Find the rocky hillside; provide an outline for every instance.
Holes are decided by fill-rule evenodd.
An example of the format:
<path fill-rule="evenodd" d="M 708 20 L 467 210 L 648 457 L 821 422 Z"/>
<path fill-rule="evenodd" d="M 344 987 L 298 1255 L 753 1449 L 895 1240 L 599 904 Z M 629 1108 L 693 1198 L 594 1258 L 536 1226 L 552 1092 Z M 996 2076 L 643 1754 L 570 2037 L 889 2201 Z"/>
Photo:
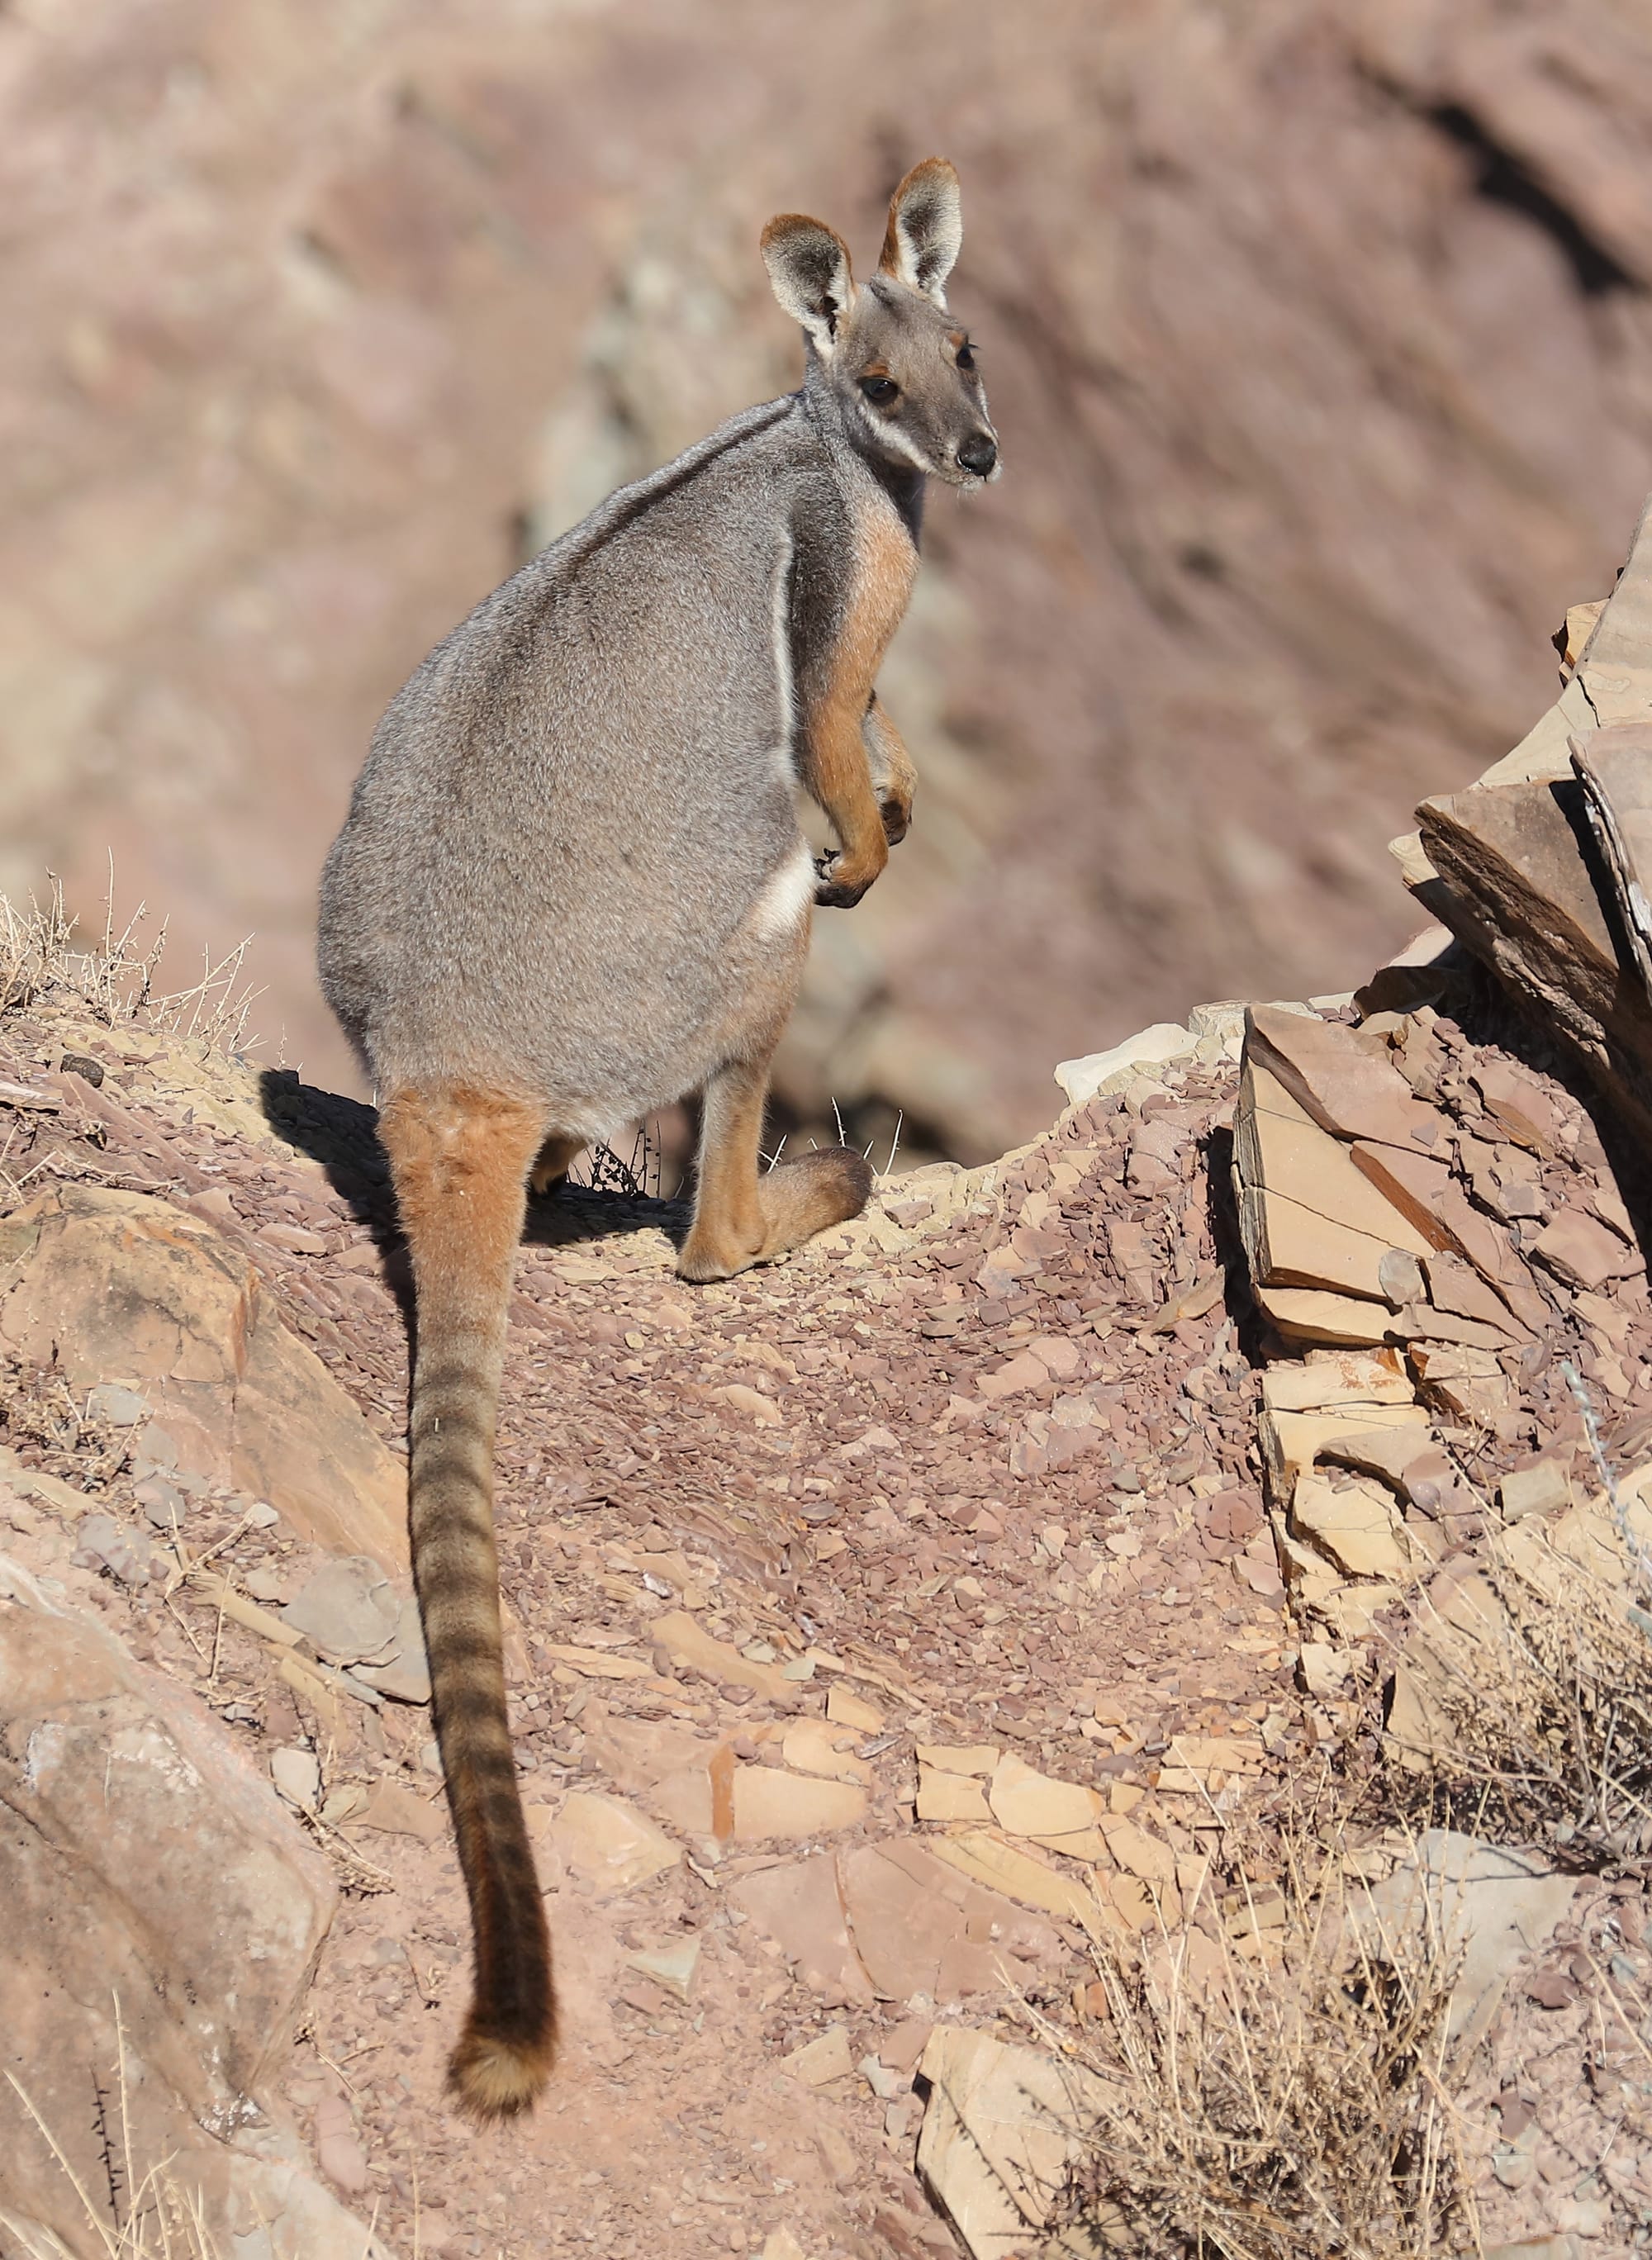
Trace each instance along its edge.
<path fill-rule="evenodd" d="M 889 184 L 932 146 L 961 163 L 969 226 L 956 298 L 976 331 L 1006 453 L 1005 482 L 967 510 L 935 507 L 924 591 L 887 685 L 926 780 L 912 840 L 855 917 L 827 920 L 784 1076 L 793 1110 L 816 1122 L 833 1095 L 874 1130 L 896 1109 L 968 1161 L 983 1160 L 1039 1127 L 1048 1064 L 1205 996 L 1346 989 L 1404 932 L 1377 852 L 1421 791 L 1460 787 L 1512 740 L 1541 696 L 1547 627 L 1579 589 L 1604 587 L 1649 454 L 1648 239 L 1638 185 L 1652 84 L 1644 18 L 1606 0 L 1532 11 L 1482 0 L 1040 8 L 1035 35 L 1005 11 L 848 4 L 810 20 L 739 0 L 563 8 L 485 0 L 458 11 L 388 0 L 306 20 L 198 0 L 86 1 L 0 17 L 0 169 L 7 214 L 0 391 L 0 677 L 9 801 L 0 880 L 18 900 L 59 869 L 82 912 L 101 899 L 111 844 L 122 898 L 166 905 L 185 943 L 257 930 L 265 1026 L 321 1082 L 349 1074 L 309 972 L 314 877 L 377 711 L 415 661 L 538 537 L 747 400 L 794 381 L 797 352 L 755 260 L 755 230 L 773 209 L 819 208 L 869 256 Z"/>
<path fill-rule="evenodd" d="M 1611 604 L 1576 619 L 1561 704 L 1510 757 L 1398 844 L 1410 883 L 1444 918 L 1348 997 L 1198 1011 L 1060 1070 L 1070 1105 L 1040 1138 L 975 1171 L 944 1162 L 882 1180 L 868 1216 L 767 1271 L 690 1291 L 671 1271 L 681 1212 L 623 1184 L 538 1205 L 521 1256 L 500 1446 L 500 1536 L 517 1745 L 566 1988 L 567 2058 L 548 2104 L 526 2128 L 478 2136 L 446 2113 L 440 2070 L 465 1983 L 463 1901 L 445 1822 L 400 1520 L 408 1279 L 369 1109 L 179 1032 L 179 1011 L 132 997 L 133 967 L 13 922 L 0 1038 L 0 1871 L 7 1908 L 0 2252 L 89 2254 L 191 2205 L 219 2249 L 290 2260 L 387 2252 L 840 2260 L 1185 2249 L 1218 2220 L 1246 2260 L 1309 2260 L 1334 2217 L 1370 2249 L 1587 2256 L 1628 2251 L 1652 2218 L 1652 1968 L 1644 1946 L 1652 1866 L 1652 1329 L 1636 1081 L 1652 1063 L 1641 981 L 1652 545 L 1641 536 Z M 1231 2085 L 1233 2035 L 1268 2033 L 1269 2086 Z"/>

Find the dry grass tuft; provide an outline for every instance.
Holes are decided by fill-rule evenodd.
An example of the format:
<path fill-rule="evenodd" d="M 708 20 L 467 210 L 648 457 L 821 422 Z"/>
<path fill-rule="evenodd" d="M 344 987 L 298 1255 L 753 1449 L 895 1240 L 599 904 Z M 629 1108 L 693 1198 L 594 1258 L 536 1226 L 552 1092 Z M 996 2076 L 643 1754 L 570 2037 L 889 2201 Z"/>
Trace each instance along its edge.
<path fill-rule="evenodd" d="M 1421 1696 L 1422 1724 L 1391 1738 L 1379 1788 L 1389 1813 L 1412 1826 L 1443 1824 L 1502 1842 L 1541 1848 L 1566 1867 L 1652 1877 L 1652 1618 L 1630 1604 L 1600 1541 L 1559 1545 L 1535 1529 L 1506 1552 L 1488 1551 L 1478 1583 L 1450 1605 L 1448 1620 L 1423 1608 L 1404 1663 Z"/>
<path fill-rule="evenodd" d="M 120 1433 L 89 1417 L 83 1399 L 72 1391 L 56 1368 L 33 1365 L 9 1347 L 0 1347 L 0 1443 L 14 1448 L 32 1444 L 42 1448 L 42 1459 L 47 1470 L 84 1487 L 89 1482 L 101 1489 L 118 1473 L 128 1456 L 128 1441 Z"/>
<path fill-rule="evenodd" d="M 1546 1852 L 1563 1867 L 1652 1878 L 1652 1513 L 1621 1484 L 1606 1451 L 1591 1391 L 1569 1360 L 1561 1365 L 1579 1407 L 1600 1488 L 1598 1499 L 1550 1523 L 1519 1521 L 1482 1550 L 1474 1575 L 1461 1584 L 1444 1583 L 1419 1605 L 1396 1661 L 1394 1705 L 1374 1790 L 1379 1813 L 1408 1827 L 1436 1823 Z"/>
<path fill-rule="evenodd" d="M 1116 2099 L 1105 2105 L 1066 2201 L 1069 2221 L 1133 2260 L 1401 2260 L 1478 2249 L 1478 2228 L 1449 2098 L 1457 2070 L 1445 2038 L 1455 1955 L 1450 1941 L 1422 1935 L 1387 1943 L 1378 1962 L 1349 1920 L 1341 1849 L 1313 1853 L 1313 1872 L 1286 1871 L 1282 1924 L 1262 1927 L 1277 1909 L 1243 1908 L 1237 1922 L 1175 1933 L 1141 1957 L 1105 1943 L 1097 1953 L 1107 2011 L 1084 2054 Z"/>
<path fill-rule="evenodd" d="M 66 913 L 61 883 L 54 876 L 46 903 L 32 900 L 25 912 L 0 896 L 0 1013 L 54 998 L 78 1003 L 94 1020 L 109 1026 L 134 1026 L 234 1051 L 247 1046 L 247 1017 L 259 992 L 245 983 L 245 960 L 250 936 L 219 961 L 204 953 L 201 978 L 177 991 L 161 990 L 158 980 L 168 935 L 164 921 L 146 950 L 138 940 L 148 913 L 141 903 L 120 929 L 114 925 L 112 868 L 103 932 L 90 949 L 77 946 L 78 924 Z"/>

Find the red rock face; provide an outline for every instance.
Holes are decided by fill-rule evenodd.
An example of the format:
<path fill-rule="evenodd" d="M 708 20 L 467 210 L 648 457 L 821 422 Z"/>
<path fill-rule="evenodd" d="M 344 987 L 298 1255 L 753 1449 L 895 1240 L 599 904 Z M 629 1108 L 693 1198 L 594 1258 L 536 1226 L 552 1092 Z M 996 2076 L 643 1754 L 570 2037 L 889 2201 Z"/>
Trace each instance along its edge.
<path fill-rule="evenodd" d="M 0 881 L 26 890 L 53 864 L 92 910 L 113 848 L 119 898 L 164 906 L 181 944 L 256 933 L 261 1026 L 325 1079 L 344 1066 L 308 967 L 315 876 L 378 710 L 426 647 L 517 561 L 523 520 L 544 520 L 790 375 L 797 348 L 762 282 L 754 234 L 774 209 L 819 209 L 871 258 L 882 195 L 912 156 L 943 147 L 964 176 L 967 236 L 954 300 L 979 338 L 1006 471 L 990 495 L 931 512 L 931 594 L 888 687 L 926 778 L 914 834 L 864 910 L 821 925 L 820 966 L 784 1072 L 794 1104 L 885 1098 L 973 1157 L 1049 1119 L 1049 1066 L 1206 996 L 1291 994 L 1359 979 L 1407 916 L 1380 850 L 1420 794 L 1468 782 L 1542 703 L 1541 633 L 1571 601 L 1604 592 L 1647 478 L 1652 236 L 1631 168 L 1652 100 L 1652 55 L 1603 4 L 1510 16 L 1487 6 L 1263 4 L 1221 25 L 1184 0 L 1123 12 L 1051 4 L 1032 35 L 1012 11 L 889 11 L 856 0 L 810 22 L 742 0 L 658 0 L 534 19 L 499 0 L 433 17 L 408 0 L 293 24 L 200 0 L 88 5 L 11 27 L 0 85 L 6 318 L 0 346 L 0 696 L 7 817 Z"/>

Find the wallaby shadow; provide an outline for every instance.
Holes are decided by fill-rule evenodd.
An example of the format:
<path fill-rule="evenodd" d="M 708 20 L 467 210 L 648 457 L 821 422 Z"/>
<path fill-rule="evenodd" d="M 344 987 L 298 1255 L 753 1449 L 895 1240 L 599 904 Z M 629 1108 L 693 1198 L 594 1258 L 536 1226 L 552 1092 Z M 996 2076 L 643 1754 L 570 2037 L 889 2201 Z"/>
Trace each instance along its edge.
<path fill-rule="evenodd" d="M 357 1220 L 369 1227 L 386 1260 L 387 1277 L 404 1305 L 408 1299 L 403 1240 L 387 1162 L 377 1138 L 377 1111 L 362 1102 L 303 1084 L 293 1069 L 265 1069 L 260 1077 L 260 1098 L 267 1123 L 281 1141 L 319 1163 L 333 1189 Z M 548 1196 L 530 1199 L 523 1235 L 524 1246 L 559 1247 L 658 1228 L 677 1248 L 690 1229 L 690 1203 L 611 1189 L 564 1184 Z"/>

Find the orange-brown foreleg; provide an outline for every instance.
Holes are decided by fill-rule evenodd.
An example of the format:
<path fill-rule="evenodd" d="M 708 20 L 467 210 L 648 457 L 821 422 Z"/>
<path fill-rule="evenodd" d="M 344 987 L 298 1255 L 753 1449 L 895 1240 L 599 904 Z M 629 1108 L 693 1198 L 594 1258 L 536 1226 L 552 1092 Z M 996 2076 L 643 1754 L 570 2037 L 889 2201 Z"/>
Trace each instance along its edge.
<path fill-rule="evenodd" d="M 884 817 L 873 781 L 874 752 L 865 733 L 879 736 L 881 711 L 875 707 L 874 687 L 879 666 L 908 600 L 917 555 L 908 536 L 893 521 L 868 517 L 856 540 L 854 585 L 839 626 L 829 668 L 809 692 L 803 733 L 807 786 L 838 832 L 839 849 L 820 862 L 817 904 L 847 908 L 857 902 L 886 866 L 889 843 Z"/>
<path fill-rule="evenodd" d="M 871 785 L 887 842 L 892 847 L 904 839 L 910 826 L 917 780 L 915 768 L 899 733 L 874 691 L 862 727 Z"/>
<path fill-rule="evenodd" d="M 838 834 L 839 848 L 820 859 L 815 902 L 825 907 L 853 907 L 881 874 L 888 860 L 889 845 L 862 733 L 863 710 L 858 705 L 846 713 L 843 702 L 835 702 L 818 717 L 811 740 L 811 790 Z"/>

